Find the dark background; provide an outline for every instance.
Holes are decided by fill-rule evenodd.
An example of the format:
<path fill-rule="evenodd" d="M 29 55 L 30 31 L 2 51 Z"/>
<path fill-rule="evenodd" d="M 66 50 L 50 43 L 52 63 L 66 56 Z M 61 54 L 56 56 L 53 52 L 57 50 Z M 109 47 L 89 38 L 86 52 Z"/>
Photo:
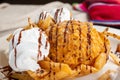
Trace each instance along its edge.
<path fill-rule="evenodd" d="M 36 4 L 36 5 L 48 3 L 54 1 L 52 0 L 0 0 L 0 3 L 5 2 L 12 4 Z M 53 0 L 56 1 L 60 1 L 66 3 L 70 3 L 71 4 L 77 2 L 79 3 L 83 1 L 84 0 Z"/>

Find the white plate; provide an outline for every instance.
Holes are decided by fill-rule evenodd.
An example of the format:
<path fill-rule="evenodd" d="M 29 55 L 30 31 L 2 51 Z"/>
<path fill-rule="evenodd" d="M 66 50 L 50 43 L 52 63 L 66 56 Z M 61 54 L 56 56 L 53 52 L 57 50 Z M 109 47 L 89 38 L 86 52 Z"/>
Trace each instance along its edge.
<path fill-rule="evenodd" d="M 6 38 L 9 36 L 7 35 L 0 37 L 0 66 L 4 66 L 8 64 L 8 60 L 6 56 L 8 53 L 9 44 L 6 40 Z M 91 74 L 83 77 L 78 78 L 75 80 L 96 80 L 96 77 L 98 77 L 103 73 L 109 69 L 115 70 L 118 69 L 118 65 L 117 67 L 113 62 L 109 61 L 107 63 L 102 70 L 101 70 L 95 74 Z M 116 49 L 118 43 L 120 43 L 120 40 L 119 40 L 109 37 L 109 39 L 111 43 L 111 50 L 114 52 Z M 120 30 L 118 29 L 116 29 L 110 28 L 109 31 L 110 32 L 114 33 L 118 35 L 120 35 Z M 106 27 L 98 26 L 95 25 L 94 27 L 99 31 L 103 31 Z M 114 79 L 114 80 L 118 80 L 119 78 L 118 79 Z M 119 73 L 117 76 L 118 78 Z"/>

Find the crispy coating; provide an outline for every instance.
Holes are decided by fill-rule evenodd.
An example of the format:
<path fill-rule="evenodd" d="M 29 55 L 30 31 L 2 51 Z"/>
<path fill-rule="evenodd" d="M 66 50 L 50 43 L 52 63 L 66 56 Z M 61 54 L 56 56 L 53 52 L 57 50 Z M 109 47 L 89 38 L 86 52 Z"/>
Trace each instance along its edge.
<path fill-rule="evenodd" d="M 109 47 L 110 45 L 108 39 L 103 35 L 105 34 L 99 33 L 95 28 L 91 27 L 93 26 L 92 23 L 87 23 L 89 22 L 83 23 L 78 21 L 72 20 L 71 21 L 67 21 L 57 24 L 49 30 L 49 40 L 51 44 L 50 53 L 49 58 L 55 62 L 59 62 L 68 64 L 72 68 L 76 67 L 77 65 L 82 64 L 93 66 L 96 59 L 101 53 L 106 53 L 106 57 L 108 55 L 109 51 Z M 106 43 L 107 45 L 107 46 L 105 45 Z"/>

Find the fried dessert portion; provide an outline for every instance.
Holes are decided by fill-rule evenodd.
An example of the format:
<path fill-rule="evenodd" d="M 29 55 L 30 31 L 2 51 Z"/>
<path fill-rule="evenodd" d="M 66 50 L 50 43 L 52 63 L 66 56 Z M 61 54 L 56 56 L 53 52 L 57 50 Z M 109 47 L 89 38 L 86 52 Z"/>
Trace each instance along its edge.
<path fill-rule="evenodd" d="M 77 20 L 71 20 L 70 14 L 71 13 L 64 8 L 60 8 L 62 9 L 57 9 L 53 11 L 53 15 L 52 13 L 42 12 L 40 15 L 39 21 L 38 21 L 37 25 L 33 23 L 30 22 L 30 19 L 28 19 L 29 25 L 19 30 L 9 37 L 8 40 L 9 40 L 11 45 L 10 49 L 9 64 L 12 69 L 9 73 L 9 77 L 13 79 L 24 80 L 73 80 L 75 77 L 87 75 L 88 74 L 97 72 L 101 70 L 107 62 L 109 55 L 111 56 L 116 64 L 120 65 L 120 60 L 117 56 L 110 52 L 110 43 L 107 37 L 108 36 L 112 36 L 115 38 L 120 39 L 120 36 L 108 32 L 107 33 L 108 29 L 107 27 L 103 32 L 99 32 L 94 28 L 92 23 L 88 22 L 81 22 Z M 104 78 L 99 78 L 102 79 Z"/>
<path fill-rule="evenodd" d="M 79 65 L 83 64 L 86 65 L 93 66 L 97 66 L 97 58 L 101 55 L 103 54 L 105 56 L 103 57 L 105 61 L 103 61 L 104 63 L 105 64 L 108 57 L 108 54 L 110 50 L 110 45 L 109 41 L 105 36 L 105 35 L 99 32 L 94 28 L 93 27 L 92 23 L 85 22 L 81 22 L 74 20 L 68 20 L 70 21 L 65 21 L 61 23 L 59 23 L 51 27 L 48 33 L 49 33 L 49 40 L 51 45 L 50 49 L 50 53 L 49 55 L 50 59 L 54 61 L 54 62 L 58 62 L 67 64 L 73 69 Z M 97 67 L 97 69 L 101 69 L 103 67 Z M 102 63 L 101 66 L 103 65 Z"/>
<path fill-rule="evenodd" d="M 41 69 L 35 72 L 29 70 L 22 73 L 25 75 L 30 75 L 28 76 L 32 78 L 30 80 L 57 80 L 70 79 L 79 76 L 88 75 L 86 74 L 94 73 L 100 70 L 101 70 L 106 63 L 108 59 L 109 54 L 113 54 L 111 53 L 110 52 L 110 45 L 109 41 L 106 36 L 107 32 L 106 31 L 102 32 L 98 32 L 94 27 L 93 29 L 93 24 L 88 22 L 82 22 L 75 20 L 67 20 L 69 21 L 65 21 L 58 23 L 48 27 L 50 28 L 45 30 L 48 36 L 50 45 L 50 52 L 48 56 L 42 60 L 39 60 L 38 63 L 41 68 Z M 21 76 L 24 76 L 19 73 L 14 73 L 13 75 L 12 73 L 12 78 L 15 78 L 20 80 L 29 80 L 26 78 L 26 79 Z M 117 61 L 120 61 L 118 60 L 114 59 Z M 41 74 L 41 70 L 43 70 L 42 72 Z M 20 78 L 21 77 L 23 78 Z"/>

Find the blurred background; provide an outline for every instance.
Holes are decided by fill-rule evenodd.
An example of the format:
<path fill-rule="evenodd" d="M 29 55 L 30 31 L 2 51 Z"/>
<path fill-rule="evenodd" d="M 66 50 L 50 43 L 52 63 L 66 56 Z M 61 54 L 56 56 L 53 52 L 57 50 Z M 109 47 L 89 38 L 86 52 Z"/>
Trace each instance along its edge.
<path fill-rule="evenodd" d="M 51 0 L 0 0 L 1 3 L 4 2 L 12 4 L 39 4 L 37 5 L 41 4 L 45 4 L 53 1 Z M 71 4 L 75 2 L 81 3 L 79 2 L 85 1 L 83 0 L 58 0 L 65 3 L 70 3 Z M 57 0 L 52 0 L 55 1 L 59 1 Z"/>
<path fill-rule="evenodd" d="M 1 4 L 0 5 L 0 16 L 1 18 L 0 23 L 4 29 L 6 27 L 5 25 L 9 23 L 12 24 L 12 22 L 17 21 L 17 19 L 19 23 L 20 19 L 22 21 L 27 18 L 28 16 L 33 17 L 35 17 L 36 13 L 37 15 L 36 11 L 38 11 L 38 13 L 42 11 L 46 11 L 50 10 L 54 8 L 65 7 L 69 9 L 73 14 L 73 18 L 77 19 L 84 22 L 84 21 L 88 21 L 93 22 L 94 26 L 95 25 L 109 26 L 115 28 L 119 28 L 120 30 L 120 12 L 117 11 L 120 11 L 120 0 L 0 0 L 0 3 L 3 3 Z M 13 23 L 15 26 L 19 24 L 15 23 Z M 31 16 L 31 14 L 34 15 L 34 16 Z M 10 19 L 14 19 L 13 21 Z M 21 24 L 24 22 L 20 22 Z M 27 20 L 23 21 L 25 22 Z"/>

